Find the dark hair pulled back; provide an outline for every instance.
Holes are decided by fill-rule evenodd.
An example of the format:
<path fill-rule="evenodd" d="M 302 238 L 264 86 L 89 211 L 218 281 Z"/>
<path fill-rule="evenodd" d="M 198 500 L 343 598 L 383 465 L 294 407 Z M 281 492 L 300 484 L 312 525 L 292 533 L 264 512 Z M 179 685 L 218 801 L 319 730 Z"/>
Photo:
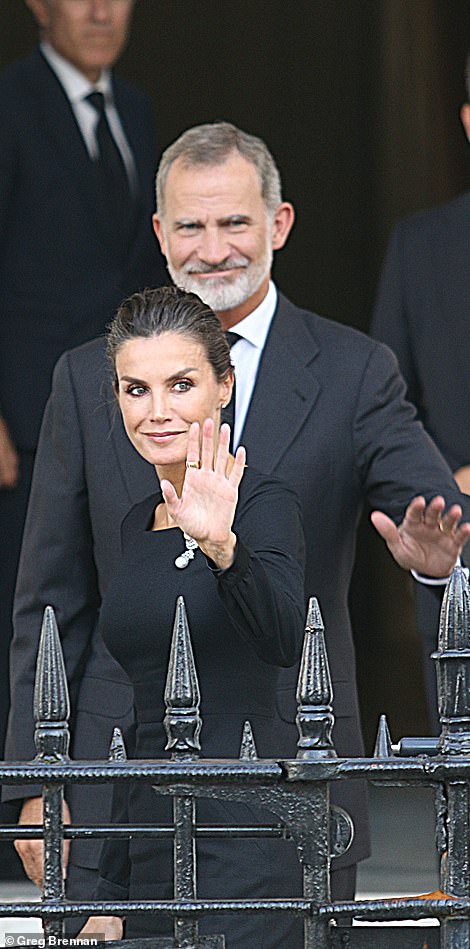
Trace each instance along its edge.
<path fill-rule="evenodd" d="M 232 368 L 230 357 L 230 350 L 218 317 L 196 294 L 184 291 L 176 287 L 164 287 L 155 289 L 148 289 L 132 295 L 123 301 L 109 327 L 107 339 L 107 353 L 115 374 L 116 358 L 119 351 L 128 341 L 140 338 L 153 338 L 167 332 L 179 333 L 193 340 L 201 345 L 218 381 L 226 379 Z"/>

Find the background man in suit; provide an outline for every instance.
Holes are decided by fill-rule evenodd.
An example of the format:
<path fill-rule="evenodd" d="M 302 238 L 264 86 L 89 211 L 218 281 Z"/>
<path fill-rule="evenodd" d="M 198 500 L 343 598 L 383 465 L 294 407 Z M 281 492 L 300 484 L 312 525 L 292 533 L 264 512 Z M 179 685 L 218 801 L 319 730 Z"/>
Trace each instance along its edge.
<path fill-rule="evenodd" d="M 395 352 L 408 387 L 408 396 L 417 406 L 420 418 L 445 457 L 462 491 L 470 494 L 470 378 L 468 359 L 470 348 L 470 190 L 444 206 L 416 214 L 400 222 L 391 237 L 380 282 L 371 328 L 372 335 L 390 346 Z M 438 732 L 435 668 L 429 654 L 436 648 L 440 603 L 438 592 L 418 584 L 415 591 L 417 625 L 423 641 L 423 660 L 431 726 L 434 732 Z M 461 107 L 461 118 L 467 137 L 470 141 L 470 57 L 468 58 L 466 80 L 468 102 Z M 465 550 L 466 561 L 470 550 Z"/>
<path fill-rule="evenodd" d="M 399 531 L 395 525 L 419 490 L 427 500 L 442 492 L 448 503 L 462 500 L 446 465 L 403 397 L 404 387 L 391 352 L 364 335 L 296 307 L 279 293 L 270 278 L 273 251 L 284 246 L 295 218 L 292 205 L 282 200 L 279 172 L 265 144 L 225 122 L 189 130 L 164 153 L 157 178 L 158 210 L 153 222 L 174 281 L 196 291 L 216 309 L 226 330 L 233 327 L 240 338 L 231 341 L 236 378 L 234 441 L 246 444 L 249 465 L 284 478 L 297 489 L 303 505 L 307 538 L 306 592 L 318 595 L 325 620 L 334 687 L 335 741 L 339 754 L 362 754 L 354 665 L 354 653 L 347 602 L 359 512 L 364 499 L 388 514 L 374 513 L 374 520 L 400 564 L 433 575 L 447 575 L 470 525 L 456 529 L 461 509 L 456 505 L 444 515 L 444 499 L 413 502 Z M 33 756 L 32 723 L 24 710 L 31 707 L 35 658 L 43 605 L 51 602 L 57 609 L 67 668 L 75 698 L 74 755 L 87 758 L 105 755 L 115 719 L 123 720 L 133 701 L 122 675 L 117 679 L 93 630 L 100 598 L 119 558 L 119 522 L 133 503 L 154 491 L 154 471 L 133 451 L 113 410 L 109 372 L 105 388 L 106 364 L 103 341 L 99 339 L 63 356 L 56 367 L 52 393 L 45 415 L 19 573 L 12 654 L 13 701 L 7 752 L 13 759 Z M 353 895 L 356 862 L 368 853 L 366 808 L 361 784 L 334 794 L 351 811 L 357 828 L 353 848 L 338 862 L 332 878 L 335 898 Z M 69 871 L 69 892 L 84 895 L 97 859 L 97 844 L 77 843 Z M 105 787 L 97 787 L 70 798 L 74 820 L 90 820 L 90 813 L 108 814 Z M 295 670 L 285 679 L 278 698 L 280 716 L 295 721 Z M 41 869 L 37 847 L 27 841 L 19 846 L 31 876 L 40 881 Z M 27 822 L 40 813 L 40 801 L 26 802 L 22 819 Z"/>
<path fill-rule="evenodd" d="M 40 27 L 41 46 L 30 56 L 8 67 L 0 76 L 0 276 L 1 298 L 0 343 L 0 525 L 3 541 L 0 550 L 0 752 L 2 756 L 8 709 L 8 658 L 13 590 L 35 451 L 42 414 L 49 392 L 54 364 L 63 351 L 101 333 L 123 296 L 137 288 L 162 283 L 165 273 L 149 222 L 153 204 L 153 178 L 157 160 L 152 109 L 149 100 L 139 91 L 113 78 L 110 70 L 126 42 L 134 1 L 128 0 L 26 0 Z M 119 205 L 119 226 L 114 219 Z"/>

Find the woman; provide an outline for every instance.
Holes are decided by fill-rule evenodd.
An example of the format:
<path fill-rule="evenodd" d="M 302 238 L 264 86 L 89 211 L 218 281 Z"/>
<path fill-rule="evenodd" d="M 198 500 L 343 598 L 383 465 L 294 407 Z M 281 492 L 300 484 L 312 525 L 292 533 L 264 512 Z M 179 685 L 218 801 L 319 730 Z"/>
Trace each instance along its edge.
<path fill-rule="evenodd" d="M 201 691 L 202 752 L 205 757 L 238 757 L 243 724 L 249 717 L 261 757 L 294 755 L 296 738 L 292 728 L 276 717 L 275 696 L 278 667 L 293 664 L 299 656 L 303 626 L 303 537 L 298 502 L 290 489 L 245 467 L 245 450 L 239 446 L 234 459 L 229 453 L 230 426 L 220 424 L 221 409 L 230 401 L 233 379 L 229 348 L 216 315 L 195 296 L 171 287 L 136 294 L 122 304 L 109 330 L 108 351 L 113 366 L 115 390 L 126 432 L 134 447 L 157 471 L 155 494 L 134 507 L 122 523 L 122 562 L 102 604 L 100 627 L 105 643 L 133 681 L 137 729 L 132 757 L 163 757 L 165 745 L 163 697 L 176 598 L 184 595 Z M 300 872 L 292 842 L 251 839 L 198 842 L 198 896 L 209 898 L 259 898 L 299 894 Z M 139 839 L 124 845 L 111 842 L 104 849 L 97 898 L 172 899 L 172 842 Z M 227 949 L 265 949 L 301 945 L 301 925 L 297 919 L 242 916 L 201 920 L 200 932 L 225 932 Z M 127 809 L 118 816 L 134 823 L 172 822 L 171 801 L 157 796 L 149 786 L 137 786 L 128 792 L 123 786 L 115 794 L 116 816 L 125 796 Z M 273 815 L 237 804 L 203 801 L 197 805 L 200 823 L 272 823 Z M 172 933 L 172 920 L 149 916 L 127 919 L 127 937 Z M 123 923 L 115 918 L 90 918 L 82 934 L 105 931 L 109 938 L 120 938 Z"/>

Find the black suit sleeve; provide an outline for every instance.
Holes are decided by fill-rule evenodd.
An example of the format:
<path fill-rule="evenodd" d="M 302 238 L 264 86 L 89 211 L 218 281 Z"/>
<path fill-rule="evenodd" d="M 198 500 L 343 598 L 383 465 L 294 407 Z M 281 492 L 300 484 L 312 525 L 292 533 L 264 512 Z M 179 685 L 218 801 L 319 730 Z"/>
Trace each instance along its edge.
<path fill-rule="evenodd" d="M 241 496 L 234 527 L 238 542 L 234 563 L 227 571 L 217 572 L 219 594 L 241 637 L 250 643 L 264 662 L 281 666 L 291 666 L 299 659 L 304 623 L 304 539 L 299 502 L 293 492 L 280 482 L 267 479 L 259 482 L 246 498 Z"/>
<path fill-rule="evenodd" d="M 406 269 L 404 264 L 405 246 L 405 238 L 402 232 L 403 228 L 399 225 L 393 234 L 389 244 L 379 284 L 370 331 L 373 337 L 389 346 L 396 355 L 407 386 L 407 396 L 420 410 L 421 388 L 413 356 L 413 350 L 409 324 L 406 279 Z"/>
<path fill-rule="evenodd" d="M 15 183 L 18 172 L 18 161 L 16 139 L 10 120 L 8 103 L 6 108 L 0 99 L 0 275 L 3 269 L 2 265 L 5 246 L 8 239 L 8 222 L 14 202 Z M 4 287 L 0 278 L 0 296 L 3 300 Z M 2 407 L 0 403 L 0 414 L 2 414 Z"/>
<path fill-rule="evenodd" d="M 97 616 L 98 594 L 93 555 L 93 544 L 84 474 L 79 418 L 67 354 L 59 362 L 55 371 L 52 392 L 45 413 L 37 455 L 17 584 L 14 614 L 14 635 L 11 647 L 11 708 L 6 747 L 6 758 L 12 760 L 31 759 L 35 753 L 33 738 L 34 727 L 32 714 L 35 667 L 44 607 L 51 604 L 55 609 L 62 643 L 73 708 L 77 686 Z M 11 797 L 29 796 L 38 790 L 14 787 L 4 790 L 4 795 Z"/>
<path fill-rule="evenodd" d="M 465 520 L 470 520 L 470 496 L 461 493 L 453 479 L 450 469 L 437 448 L 420 423 L 415 420 L 416 409 L 405 399 L 405 387 L 394 356 L 387 347 L 376 344 L 369 356 L 356 402 L 354 424 L 355 454 L 358 478 L 365 489 L 370 506 L 383 511 L 399 523 L 410 500 L 417 495 L 422 495 L 429 501 L 438 494 L 444 495 L 447 507 L 454 503 L 461 504 Z"/>

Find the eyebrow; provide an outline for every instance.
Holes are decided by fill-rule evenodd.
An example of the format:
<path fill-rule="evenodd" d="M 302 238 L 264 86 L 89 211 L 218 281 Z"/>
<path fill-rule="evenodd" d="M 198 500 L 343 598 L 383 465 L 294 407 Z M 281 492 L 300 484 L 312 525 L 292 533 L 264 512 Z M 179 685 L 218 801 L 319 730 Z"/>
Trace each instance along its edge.
<path fill-rule="evenodd" d="M 189 373 L 194 372 L 198 372 L 200 371 L 198 367 L 187 367 L 180 370 L 174 374 L 168 377 L 167 381 L 170 382 L 181 378 Z"/>
<path fill-rule="evenodd" d="M 192 372 L 198 372 L 201 370 L 197 367 L 187 367 L 180 370 L 168 377 L 167 382 L 171 382 L 180 378 Z M 137 385 L 144 386 L 148 385 L 148 382 L 137 378 L 125 375 L 119 377 L 119 381 L 133 384 Z"/>
<path fill-rule="evenodd" d="M 131 383 L 141 385 L 146 385 L 147 383 L 142 380 L 133 377 L 127 376 L 119 376 L 119 381 Z"/>
<path fill-rule="evenodd" d="M 217 219 L 217 224 L 222 224 L 229 223 L 231 220 L 236 219 L 246 223 L 252 223 L 252 217 L 246 213 L 238 212 L 232 212 L 232 213 L 224 216 Z M 180 219 L 175 219 L 173 223 L 175 227 L 191 224 L 202 226 L 204 226 L 203 221 L 197 217 L 185 217 Z"/>

